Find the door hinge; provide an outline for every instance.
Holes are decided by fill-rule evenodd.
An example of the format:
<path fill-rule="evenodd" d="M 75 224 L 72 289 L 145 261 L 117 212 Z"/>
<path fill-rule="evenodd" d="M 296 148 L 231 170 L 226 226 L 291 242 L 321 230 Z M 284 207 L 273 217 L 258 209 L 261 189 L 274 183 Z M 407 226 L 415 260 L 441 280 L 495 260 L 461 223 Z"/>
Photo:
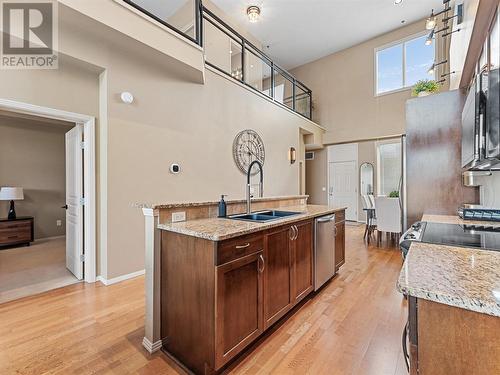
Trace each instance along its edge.
<path fill-rule="evenodd" d="M 81 254 L 80 256 L 80 260 L 81 262 L 85 262 L 85 254 Z"/>
<path fill-rule="evenodd" d="M 86 199 L 83 197 L 81 197 L 80 200 L 80 205 L 84 206 L 86 203 Z"/>
<path fill-rule="evenodd" d="M 85 149 L 86 144 L 85 143 L 83 140 L 80 144 L 81 149 Z"/>

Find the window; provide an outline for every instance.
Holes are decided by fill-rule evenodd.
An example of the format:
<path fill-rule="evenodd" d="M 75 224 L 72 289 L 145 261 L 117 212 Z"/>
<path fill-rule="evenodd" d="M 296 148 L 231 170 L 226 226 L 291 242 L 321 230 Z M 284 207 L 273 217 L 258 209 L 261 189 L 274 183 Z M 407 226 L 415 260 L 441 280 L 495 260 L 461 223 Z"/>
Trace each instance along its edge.
<path fill-rule="evenodd" d="M 394 191 L 398 191 L 401 175 L 401 145 L 400 140 L 392 143 L 382 143 L 377 145 L 377 169 L 378 195 L 387 196 Z"/>
<path fill-rule="evenodd" d="M 381 94 L 402 89 L 411 87 L 418 81 L 423 79 L 434 78 L 434 75 L 428 75 L 428 70 L 435 61 L 435 42 L 430 45 L 426 45 L 427 34 L 405 40 L 389 46 L 380 48 L 375 51 L 376 77 L 376 95 Z"/>

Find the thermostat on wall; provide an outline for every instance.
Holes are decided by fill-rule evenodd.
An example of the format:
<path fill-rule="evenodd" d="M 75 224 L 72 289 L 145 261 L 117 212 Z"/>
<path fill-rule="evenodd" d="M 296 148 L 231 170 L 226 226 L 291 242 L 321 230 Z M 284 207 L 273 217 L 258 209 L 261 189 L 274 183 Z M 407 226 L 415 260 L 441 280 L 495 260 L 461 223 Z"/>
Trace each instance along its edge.
<path fill-rule="evenodd" d="M 176 174 L 180 173 L 180 166 L 178 164 L 174 163 L 172 164 L 171 164 L 170 168 L 170 172 L 174 174 Z"/>

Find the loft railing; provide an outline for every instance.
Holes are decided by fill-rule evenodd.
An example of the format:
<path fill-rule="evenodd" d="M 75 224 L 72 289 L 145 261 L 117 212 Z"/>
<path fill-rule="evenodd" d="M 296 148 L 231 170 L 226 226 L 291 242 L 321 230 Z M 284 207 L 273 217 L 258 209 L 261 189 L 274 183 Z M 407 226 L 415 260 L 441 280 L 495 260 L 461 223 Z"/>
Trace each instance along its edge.
<path fill-rule="evenodd" d="M 274 61 L 251 42 L 240 34 L 211 11 L 203 6 L 201 0 L 186 0 L 183 5 L 170 10 L 166 4 L 163 10 L 158 8 L 152 9 L 148 0 L 122 0 L 157 21 L 181 34 L 204 48 L 206 64 L 220 72 L 229 76 L 250 88 L 270 98 L 275 102 L 288 108 L 309 119 L 312 117 L 312 91 L 284 69 L 278 66 Z"/>

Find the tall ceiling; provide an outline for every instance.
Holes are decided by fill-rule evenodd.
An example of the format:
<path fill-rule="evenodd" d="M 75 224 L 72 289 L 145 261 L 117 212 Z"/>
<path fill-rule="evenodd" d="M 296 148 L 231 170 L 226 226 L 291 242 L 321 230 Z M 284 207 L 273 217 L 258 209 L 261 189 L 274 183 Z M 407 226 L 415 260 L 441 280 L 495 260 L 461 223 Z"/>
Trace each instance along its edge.
<path fill-rule="evenodd" d="M 443 0 L 405 0 L 400 4 L 396 5 L 393 0 L 210 0 L 263 43 L 265 52 L 283 67 L 290 69 L 357 44 L 401 27 L 403 19 L 407 25 L 430 14 L 431 9 L 443 10 Z M 250 5 L 258 5 L 262 9 L 260 22 L 250 23 L 246 16 L 246 8 Z"/>

